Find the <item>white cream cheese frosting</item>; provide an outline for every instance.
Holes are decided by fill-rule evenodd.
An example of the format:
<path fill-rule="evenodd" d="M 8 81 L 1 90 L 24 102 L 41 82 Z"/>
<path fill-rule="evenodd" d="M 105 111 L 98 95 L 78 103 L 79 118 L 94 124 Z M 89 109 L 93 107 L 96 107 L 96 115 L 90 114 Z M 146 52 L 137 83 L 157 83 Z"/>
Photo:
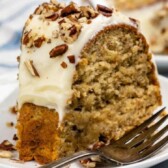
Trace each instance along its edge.
<path fill-rule="evenodd" d="M 113 9 L 112 15 L 109 17 L 102 15 L 104 14 L 99 13 L 97 17 L 93 18 L 89 24 L 85 22 L 81 24 L 81 29 L 78 38 L 72 43 L 67 43 L 61 38 L 60 34 L 60 29 L 59 25 L 62 18 L 57 19 L 56 21 L 46 20 L 41 18 L 41 14 L 33 14 L 27 22 L 25 26 L 24 31 L 21 48 L 22 48 L 19 71 L 20 71 L 19 75 L 20 91 L 19 89 L 18 105 L 20 109 L 24 103 L 32 103 L 39 106 L 43 106 L 51 109 L 55 109 L 59 114 L 61 120 L 66 110 L 66 106 L 68 101 L 72 95 L 72 89 L 71 89 L 73 77 L 76 69 L 76 65 L 80 60 L 80 53 L 83 48 L 87 42 L 91 39 L 100 31 L 106 27 L 111 25 L 124 24 L 130 25 L 134 27 L 138 26 L 130 19 L 121 14 Z M 32 36 L 39 37 L 43 36 L 47 39 L 49 39 L 48 42 L 43 42 L 40 47 L 31 46 L 23 44 L 26 42 L 23 42 L 24 38 L 29 32 L 32 33 Z M 63 44 L 67 44 L 68 48 L 66 52 L 59 56 L 50 59 L 50 51 L 57 46 L 61 45 Z M 33 63 L 33 68 L 35 68 L 39 75 L 32 75 L 29 70 L 25 63 L 30 61 L 34 62 Z M 71 63 L 67 56 L 74 55 L 75 63 Z M 56 38 L 52 38 L 54 33 L 57 33 Z M 64 64 L 66 66 L 61 66 Z"/>

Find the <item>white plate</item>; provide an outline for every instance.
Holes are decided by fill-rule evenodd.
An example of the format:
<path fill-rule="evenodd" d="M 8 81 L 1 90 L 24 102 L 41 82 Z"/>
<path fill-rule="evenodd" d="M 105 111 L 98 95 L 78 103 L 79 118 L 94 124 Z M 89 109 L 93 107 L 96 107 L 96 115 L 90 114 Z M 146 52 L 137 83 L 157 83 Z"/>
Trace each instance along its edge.
<path fill-rule="evenodd" d="M 12 122 L 16 123 L 16 115 L 10 113 L 9 111 L 9 107 L 13 106 L 15 104 L 17 97 L 17 89 L 18 91 L 17 87 L 1 104 L 0 107 L 0 136 L 0 142 L 2 142 L 4 140 L 8 140 L 12 142 L 13 143 L 15 143 L 12 139 L 15 132 L 16 132 L 15 128 L 9 128 L 6 126 L 6 122 Z M 144 168 L 152 166 L 157 164 L 168 159 L 168 146 L 165 147 L 159 152 L 154 156 L 146 160 L 139 163 L 134 164 L 126 166 L 122 166 L 119 168 Z M 0 158 L 0 168 L 37 168 L 39 165 L 35 162 L 34 161 L 30 162 L 21 163 L 13 160 L 5 159 Z M 163 104 L 167 106 L 168 109 L 168 79 L 161 76 L 158 78 L 160 79 L 162 96 L 163 96 Z M 71 165 L 71 168 L 78 168 L 82 167 L 77 163 L 75 163 Z M 16 159 L 17 159 L 18 154 L 17 152 L 14 154 Z M 5 91 L 8 92 L 8 90 Z"/>
<path fill-rule="evenodd" d="M 164 72 L 168 72 L 168 55 L 155 55 L 154 59 L 155 59 L 157 66 L 159 70 L 159 71 Z"/>

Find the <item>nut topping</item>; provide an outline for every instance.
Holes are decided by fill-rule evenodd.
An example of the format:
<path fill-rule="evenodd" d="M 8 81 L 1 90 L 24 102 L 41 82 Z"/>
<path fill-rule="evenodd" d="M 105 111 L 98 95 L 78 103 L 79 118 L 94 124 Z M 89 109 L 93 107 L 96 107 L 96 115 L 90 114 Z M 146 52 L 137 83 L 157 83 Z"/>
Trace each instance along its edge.
<path fill-rule="evenodd" d="M 14 133 L 13 140 L 17 141 L 18 139 L 17 135 L 15 134 Z"/>
<path fill-rule="evenodd" d="M 57 0 L 50 0 L 50 2 L 56 5 L 60 4 L 58 3 Z"/>
<path fill-rule="evenodd" d="M 64 8 L 61 12 L 61 16 L 64 17 L 72 14 L 79 13 L 79 9 L 77 7 L 74 3 L 71 3 L 71 4 Z"/>
<path fill-rule="evenodd" d="M 88 6 L 81 6 L 80 9 L 82 13 L 82 17 L 86 17 L 87 19 L 94 18 L 98 16 L 98 14 L 92 7 Z"/>
<path fill-rule="evenodd" d="M 23 44 L 26 45 L 29 43 L 29 35 L 31 32 L 31 30 L 27 32 L 24 34 L 23 40 Z"/>
<path fill-rule="evenodd" d="M 13 144 L 11 144 L 8 140 L 4 140 L 0 145 L 0 150 L 12 151 L 16 150 Z"/>
<path fill-rule="evenodd" d="M 74 24 L 70 29 L 70 34 L 68 35 L 72 36 L 77 33 L 77 29 Z"/>
<path fill-rule="evenodd" d="M 82 26 L 77 22 L 72 22 L 70 19 L 66 18 L 65 17 L 64 22 L 62 22 L 59 24 L 60 34 L 61 39 L 66 43 L 70 44 L 74 42 L 76 40 L 77 40 L 78 37 L 80 33 Z"/>
<path fill-rule="evenodd" d="M 108 17 L 112 16 L 112 14 L 113 10 L 105 6 L 101 5 L 98 4 L 97 6 L 97 10 L 103 15 Z"/>
<path fill-rule="evenodd" d="M 68 50 L 68 45 L 67 44 L 63 44 L 58 46 L 57 46 L 51 50 L 49 54 L 50 54 L 50 58 L 54 58 L 63 54 Z"/>
<path fill-rule="evenodd" d="M 25 64 L 27 68 L 28 69 L 32 76 L 40 77 L 40 76 L 34 65 L 32 60 L 27 60 L 29 61 L 25 61 Z"/>
<path fill-rule="evenodd" d="M 58 13 L 49 13 L 51 14 L 46 14 L 45 17 L 46 19 L 50 19 L 52 21 L 56 21 L 58 19 L 59 15 Z"/>
<path fill-rule="evenodd" d="M 67 68 L 67 64 L 64 62 L 62 62 L 61 65 L 64 69 Z"/>
<path fill-rule="evenodd" d="M 75 56 L 74 55 L 70 55 L 69 57 L 68 55 L 69 62 L 73 64 L 75 63 Z"/>
<path fill-rule="evenodd" d="M 43 42 L 45 41 L 45 37 L 43 36 L 44 37 L 40 37 L 34 41 L 34 46 L 38 48 L 40 48 Z"/>
<path fill-rule="evenodd" d="M 20 63 L 20 56 L 17 56 L 17 62 Z"/>

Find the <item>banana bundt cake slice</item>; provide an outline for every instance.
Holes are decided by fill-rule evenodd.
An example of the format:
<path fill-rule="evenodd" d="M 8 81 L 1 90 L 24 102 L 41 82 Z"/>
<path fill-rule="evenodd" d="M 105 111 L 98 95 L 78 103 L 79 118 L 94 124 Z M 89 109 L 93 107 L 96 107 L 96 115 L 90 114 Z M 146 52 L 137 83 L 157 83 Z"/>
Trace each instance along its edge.
<path fill-rule="evenodd" d="M 161 103 L 160 88 L 155 67 L 152 61 L 152 55 L 149 51 L 149 47 L 144 36 L 140 33 L 136 20 L 124 16 L 115 10 L 101 5 L 97 5 L 97 9 L 87 6 L 77 6 L 74 2 L 67 5 L 62 4 L 53 0 L 49 3 L 44 3 L 37 8 L 34 13 L 29 18 L 25 25 L 23 33 L 19 71 L 19 85 L 18 108 L 19 108 L 17 130 L 18 128 L 18 138 L 17 147 L 21 160 L 28 161 L 33 159 L 42 164 L 50 162 L 54 160 L 71 154 L 78 151 L 108 143 L 111 140 L 116 140 L 132 129 L 144 122 Z"/>

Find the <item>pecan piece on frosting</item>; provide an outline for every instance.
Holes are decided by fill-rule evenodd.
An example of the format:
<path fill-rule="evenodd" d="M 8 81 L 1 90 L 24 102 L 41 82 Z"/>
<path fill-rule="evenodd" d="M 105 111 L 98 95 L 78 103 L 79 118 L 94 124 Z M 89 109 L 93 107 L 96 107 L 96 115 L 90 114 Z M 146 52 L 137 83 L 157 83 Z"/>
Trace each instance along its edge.
<path fill-rule="evenodd" d="M 63 9 L 62 8 L 61 15 L 63 17 L 73 14 L 78 13 L 80 12 L 78 7 L 73 3 L 71 3 L 71 4 L 67 6 Z"/>
<path fill-rule="evenodd" d="M 82 17 L 86 17 L 87 19 L 94 18 L 98 16 L 98 12 L 93 9 L 92 7 L 88 6 L 81 6 L 80 9 L 82 13 Z"/>
<path fill-rule="evenodd" d="M 64 20 L 59 23 L 60 35 L 61 39 L 66 43 L 70 44 L 74 42 L 76 40 L 77 40 L 78 37 L 80 33 L 82 27 L 81 24 L 80 24 L 76 22 L 72 22 L 70 19 L 66 18 Z"/>
<path fill-rule="evenodd" d="M 27 60 L 29 61 L 25 61 L 25 64 L 28 70 L 31 74 L 33 76 L 40 77 L 40 76 L 34 65 L 32 60 Z"/>
<path fill-rule="evenodd" d="M 40 48 L 43 42 L 45 41 L 45 37 L 44 36 L 37 38 L 34 42 L 34 46 L 38 48 Z"/>
<path fill-rule="evenodd" d="M 70 34 L 68 35 L 72 36 L 76 34 L 77 33 L 77 29 L 75 25 L 73 25 L 70 29 Z"/>
<path fill-rule="evenodd" d="M 50 19 L 51 21 L 55 21 L 59 18 L 59 14 L 55 12 L 53 13 L 49 13 L 45 15 L 46 20 L 47 19 Z"/>
<path fill-rule="evenodd" d="M 62 62 L 61 65 L 64 69 L 67 68 L 67 64 L 64 62 Z"/>
<path fill-rule="evenodd" d="M 105 6 L 101 5 L 98 4 L 97 6 L 97 10 L 103 15 L 108 17 L 112 16 L 113 10 Z"/>
<path fill-rule="evenodd" d="M 24 45 L 27 45 L 28 44 L 30 39 L 29 36 L 32 30 L 25 32 L 23 38 L 22 42 L 23 42 Z"/>
<path fill-rule="evenodd" d="M 74 55 L 70 55 L 69 57 L 68 55 L 68 59 L 70 63 L 74 64 L 75 62 L 75 56 Z"/>
<path fill-rule="evenodd" d="M 49 54 L 50 54 L 50 58 L 54 58 L 63 54 L 68 50 L 68 45 L 67 44 L 63 44 L 58 46 L 57 46 L 51 50 Z"/>

